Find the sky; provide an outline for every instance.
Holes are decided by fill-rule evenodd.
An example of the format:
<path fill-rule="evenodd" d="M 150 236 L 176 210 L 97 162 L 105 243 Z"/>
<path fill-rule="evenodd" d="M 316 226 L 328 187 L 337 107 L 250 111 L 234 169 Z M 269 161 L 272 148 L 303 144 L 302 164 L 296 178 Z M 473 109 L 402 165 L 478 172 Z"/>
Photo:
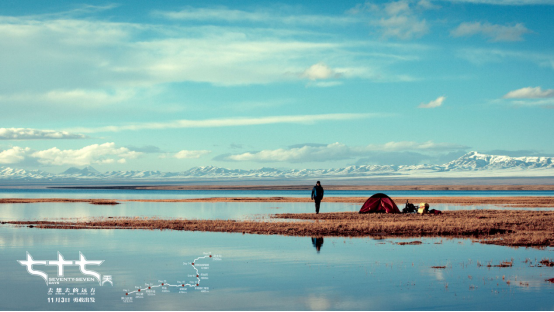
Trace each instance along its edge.
<path fill-rule="evenodd" d="M 512 156 L 554 156 L 554 0 L 334 1 L 79 1 L 2 0 L 0 6 L 0 166 L 61 172 L 70 167 L 92 166 L 100 171 L 123 170 L 183 171 L 196 166 L 216 166 L 236 169 L 277 168 L 336 168 L 353 165 L 396 164 L 443 164 L 471 151 Z"/>

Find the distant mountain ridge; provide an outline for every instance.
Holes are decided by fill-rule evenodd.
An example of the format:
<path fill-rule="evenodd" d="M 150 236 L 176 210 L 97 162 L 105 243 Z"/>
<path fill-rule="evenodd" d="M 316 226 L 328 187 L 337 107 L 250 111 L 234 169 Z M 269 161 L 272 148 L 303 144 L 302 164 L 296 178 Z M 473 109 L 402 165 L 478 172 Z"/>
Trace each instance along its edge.
<path fill-rule="evenodd" d="M 145 171 L 109 171 L 102 173 L 90 166 L 81 169 L 73 167 L 59 174 L 54 174 L 39 170 L 29 170 L 0 167 L 0 180 L 39 180 L 56 181 L 89 180 L 124 181 L 129 180 L 183 180 L 213 178 L 248 178 L 252 179 L 261 178 L 285 179 L 304 178 L 340 178 L 386 176 L 426 177 L 457 176 L 554 176 L 554 157 L 513 157 L 498 155 L 488 155 L 472 151 L 453 161 L 442 165 L 362 165 L 331 169 L 296 169 L 284 170 L 266 167 L 251 170 L 235 169 L 230 169 L 212 166 L 195 167 L 185 171 L 177 172 Z"/>

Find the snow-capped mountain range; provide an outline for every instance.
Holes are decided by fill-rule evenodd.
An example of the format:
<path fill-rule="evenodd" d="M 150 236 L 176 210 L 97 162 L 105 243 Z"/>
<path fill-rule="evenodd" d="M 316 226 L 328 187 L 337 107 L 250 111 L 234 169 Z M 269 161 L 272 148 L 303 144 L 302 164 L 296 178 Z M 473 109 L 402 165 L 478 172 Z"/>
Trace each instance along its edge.
<path fill-rule="evenodd" d="M 77 180 L 120 181 L 170 181 L 219 178 L 236 179 L 242 178 L 255 179 L 271 178 L 277 179 L 312 178 L 359 178 L 377 176 L 434 177 L 485 177 L 508 176 L 554 176 L 554 157 L 515 157 L 481 154 L 477 152 L 470 152 L 457 159 L 442 165 L 407 165 L 403 166 L 387 165 L 367 165 L 351 166 L 335 169 L 297 169 L 283 170 L 272 168 L 263 168 L 251 170 L 232 169 L 210 166 L 192 168 L 181 172 L 141 171 L 110 171 L 102 173 L 89 166 L 81 169 L 73 167 L 60 174 L 54 174 L 38 170 L 26 170 L 7 167 L 0 167 L 0 180 L 41 181 L 73 181 Z"/>

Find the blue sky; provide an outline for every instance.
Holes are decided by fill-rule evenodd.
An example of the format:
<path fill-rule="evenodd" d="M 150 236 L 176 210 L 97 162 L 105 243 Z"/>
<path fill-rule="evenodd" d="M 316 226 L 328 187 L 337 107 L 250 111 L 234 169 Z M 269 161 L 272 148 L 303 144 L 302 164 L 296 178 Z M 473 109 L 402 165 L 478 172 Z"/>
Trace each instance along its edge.
<path fill-rule="evenodd" d="M 99 170 L 149 170 L 178 171 L 205 165 L 250 169 L 262 167 L 295 168 L 332 168 L 358 164 L 398 164 L 445 163 L 471 150 L 514 156 L 553 156 L 554 122 L 554 0 L 473 0 L 419 1 L 280 1 L 144 1 L 92 2 L 1 1 L 0 11 L 0 166 L 60 172 L 72 166 L 92 165 Z"/>

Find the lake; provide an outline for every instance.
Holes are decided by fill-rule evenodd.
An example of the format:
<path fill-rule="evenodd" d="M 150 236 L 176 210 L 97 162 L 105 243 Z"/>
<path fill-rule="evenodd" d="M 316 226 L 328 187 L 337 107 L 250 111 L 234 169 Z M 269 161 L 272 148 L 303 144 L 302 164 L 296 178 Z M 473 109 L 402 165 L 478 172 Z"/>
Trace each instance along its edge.
<path fill-rule="evenodd" d="M 196 198 L 219 197 L 310 197 L 312 191 L 286 190 L 138 190 L 116 189 L 59 189 L 37 188 L 28 189 L 10 188 L 0 188 L 0 198 L 77 198 L 81 199 L 94 198 L 117 199 L 149 199 L 172 198 Z M 325 196 L 330 197 L 369 197 L 375 193 L 385 193 L 392 197 L 399 196 L 406 197 L 421 197 L 464 196 L 489 197 L 493 196 L 497 197 L 510 196 L 554 196 L 554 190 L 540 190 L 496 191 L 423 191 L 407 190 L 375 191 L 325 190 Z"/>
<path fill-rule="evenodd" d="M 0 293 L 0 310 L 553 310 L 554 284 L 544 280 L 554 278 L 554 267 L 536 266 L 543 259 L 554 260 L 554 248 L 534 249 L 484 245 L 465 239 L 383 239 L 365 238 L 268 236 L 231 233 L 131 230 L 75 230 L 41 229 L 0 225 L 0 275 L 3 281 Z M 203 219 L 257 219 L 273 213 L 314 211 L 312 203 L 150 203 L 130 202 L 115 206 L 98 206 L 82 203 L 0 204 L 1 220 L 113 216 L 150 216 Z M 123 198 L 145 198 L 162 195 L 148 191 L 90 193 L 80 190 L 72 198 Z M 327 203 L 321 208 L 330 211 L 357 211 L 360 205 Z M 37 262 L 31 269 L 48 276 L 31 275 L 19 261 L 28 260 L 27 253 Z M 445 206 L 441 208 L 488 209 L 493 207 Z M 63 190 L 60 196 L 46 196 L 50 191 L 39 193 L 47 197 L 67 197 L 74 193 Z M 400 245 L 396 243 L 420 240 L 421 245 Z M 506 261 L 511 262 L 512 267 L 494 267 Z M 30 198 L 32 192 L 19 192 Z"/>

